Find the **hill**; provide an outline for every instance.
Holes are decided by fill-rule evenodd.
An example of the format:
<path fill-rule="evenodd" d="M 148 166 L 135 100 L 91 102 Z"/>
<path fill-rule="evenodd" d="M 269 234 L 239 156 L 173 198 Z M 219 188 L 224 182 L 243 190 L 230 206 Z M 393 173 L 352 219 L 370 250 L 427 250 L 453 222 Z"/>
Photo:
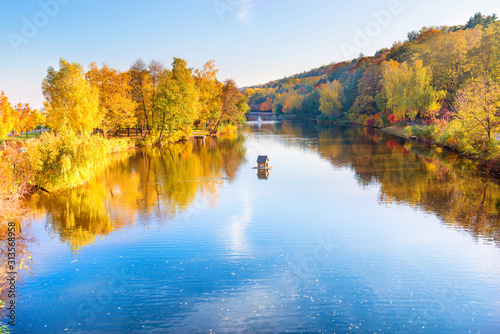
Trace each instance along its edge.
<path fill-rule="evenodd" d="M 300 118 L 316 118 L 321 122 L 348 122 L 383 127 L 408 119 L 417 119 L 430 124 L 440 121 L 447 122 L 456 117 L 458 96 L 473 82 L 479 80 L 496 83 L 500 82 L 500 25 L 495 14 L 487 16 L 477 12 L 465 25 L 424 27 L 419 31 L 409 32 L 405 41 L 393 43 L 392 47 L 380 50 L 373 56 L 354 59 L 327 65 L 305 72 L 244 89 L 251 111 L 271 111 L 278 116 L 286 116 Z"/>

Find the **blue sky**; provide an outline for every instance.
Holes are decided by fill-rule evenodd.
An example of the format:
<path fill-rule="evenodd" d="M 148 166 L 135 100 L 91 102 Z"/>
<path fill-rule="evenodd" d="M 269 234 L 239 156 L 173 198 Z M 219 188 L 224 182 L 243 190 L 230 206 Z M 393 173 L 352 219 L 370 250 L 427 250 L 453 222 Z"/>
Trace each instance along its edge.
<path fill-rule="evenodd" d="M 29 102 L 34 107 L 42 107 L 41 83 L 49 66 L 57 66 L 59 57 L 79 63 L 86 68 L 90 62 L 105 63 L 112 67 L 125 70 L 139 57 L 146 61 L 156 59 L 169 66 L 174 56 L 186 59 L 190 67 L 201 68 L 206 61 L 215 58 L 219 73 L 219 80 L 233 78 L 240 87 L 262 83 L 356 56 L 361 52 L 369 56 L 382 47 L 390 47 L 394 41 L 405 39 L 407 32 L 426 26 L 463 24 L 477 11 L 487 14 L 500 13 L 500 2 L 496 0 L 439 1 L 423 0 L 382 0 L 360 1 L 294 0 L 155 0 L 132 1 L 128 0 L 30 0 L 16 1 L 0 0 L 0 90 L 4 90 L 11 102 Z"/>

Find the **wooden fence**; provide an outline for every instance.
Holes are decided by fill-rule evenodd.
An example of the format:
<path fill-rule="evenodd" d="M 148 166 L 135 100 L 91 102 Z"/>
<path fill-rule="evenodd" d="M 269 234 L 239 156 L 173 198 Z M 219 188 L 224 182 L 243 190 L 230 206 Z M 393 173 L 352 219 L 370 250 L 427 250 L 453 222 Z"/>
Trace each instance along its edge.
<path fill-rule="evenodd" d="M 142 132 L 140 126 L 137 126 L 133 127 L 129 127 L 114 129 L 107 132 L 107 136 L 116 137 L 126 137 L 141 136 Z M 94 129 L 93 134 L 99 134 L 104 135 L 104 131 L 101 129 L 98 128 Z"/>

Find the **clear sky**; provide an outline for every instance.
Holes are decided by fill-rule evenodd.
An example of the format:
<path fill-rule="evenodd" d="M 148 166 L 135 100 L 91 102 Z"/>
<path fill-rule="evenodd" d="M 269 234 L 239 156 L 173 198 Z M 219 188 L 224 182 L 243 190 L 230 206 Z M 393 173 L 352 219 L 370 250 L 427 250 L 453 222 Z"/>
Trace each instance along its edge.
<path fill-rule="evenodd" d="M 13 103 L 28 102 L 34 107 L 41 108 L 43 100 L 41 84 L 49 66 L 57 67 L 59 57 L 79 63 L 86 68 L 91 62 L 106 63 L 111 67 L 127 70 L 135 59 L 140 57 L 147 62 L 154 58 L 169 66 L 174 56 L 186 59 L 190 67 L 201 68 L 206 61 L 215 58 L 220 80 L 233 78 L 240 87 L 263 83 L 334 62 L 352 58 L 362 52 L 366 55 L 373 55 L 378 49 L 391 46 L 394 41 L 405 39 L 407 32 L 426 26 L 463 24 L 476 12 L 480 11 L 484 14 L 500 13 L 500 0 L 437 1 L 433 0 L 372 0 L 368 1 L 306 0 L 46 0 L 0 0 L 0 87 Z"/>

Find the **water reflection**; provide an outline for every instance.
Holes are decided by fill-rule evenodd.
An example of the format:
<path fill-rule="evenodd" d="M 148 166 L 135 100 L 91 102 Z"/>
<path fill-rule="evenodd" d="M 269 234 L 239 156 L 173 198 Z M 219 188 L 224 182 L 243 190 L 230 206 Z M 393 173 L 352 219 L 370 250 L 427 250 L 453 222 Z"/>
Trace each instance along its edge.
<path fill-rule="evenodd" d="M 306 149 L 318 151 L 321 156 L 329 160 L 336 168 L 347 168 L 355 172 L 355 176 L 359 184 L 363 187 L 379 184 L 380 188 L 379 200 L 380 204 L 398 203 L 412 206 L 436 215 L 447 225 L 460 228 L 469 232 L 477 238 L 485 238 L 498 244 L 500 240 L 500 188 L 498 183 L 480 178 L 477 173 L 476 164 L 470 160 L 440 148 L 400 139 L 377 130 L 360 127 L 341 127 L 315 128 L 300 124 L 284 123 L 282 128 L 274 130 L 288 134 L 285 144 L 296 146 L 299 138 L 307 138 L 299 145 Z M 310 141 L 317 137 L 317 142 Z"/>
<path fill-rule="evenodd" d="M 258 170 L 257 175 L 258 179 L 265 180 L 267 180 L 269 177 L 269 170 Z"/>
<path fill-rule="evenodd" d="M 124 157 L 118 157 L 103 174 L 82 187 L 51 194 L 39 193 L 33 196 L 31 202 L 36 210 L 47 213 L 48 220 L 47 230 L 69 244 L 74 253 L 81 248 L 94 242 L 97 236 L 105 236 L 112 232 L 134 224 L 139 213 L 145 217 L 161 217 L 157 224 L 166 223 L 180 213 L 185 211 L 199 198 L 205 199 L 212 205 L 216 202 L 219 188 L 224 182 L 231 182 L 236 176 L 238 169 L 244 160 L 245 152 L 243 145 L 243 137 L 208 139 L 204 142 L 196 141 L 188 141 L 162 148 L 152 148 L 139 151 Z M 153 219 L 141 219 L 142 223 L 150 224 Z"/>

